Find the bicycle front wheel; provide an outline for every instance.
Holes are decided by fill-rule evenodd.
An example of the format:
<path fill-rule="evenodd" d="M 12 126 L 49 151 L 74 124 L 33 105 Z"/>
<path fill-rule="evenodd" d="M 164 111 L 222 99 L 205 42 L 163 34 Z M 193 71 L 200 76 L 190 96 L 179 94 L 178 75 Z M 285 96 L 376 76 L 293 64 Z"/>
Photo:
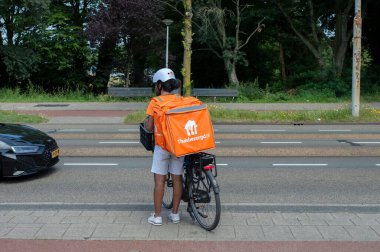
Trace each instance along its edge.
<path fill-rule="evenodd" d="M 165 183 L 165 189 L 163 199 L 163 203 L 162 201 L 163 206 L 167 209 L 171 209 L 173 206 L 173 182 L 170 173 L 168 173 Z"/>
<path fill-rule="evenodd" d="M 206 230 L 210 231 L 214 229 L 218 226 L 220 218 L 221 212 L 221 206 L 219 192 L 219 188 L 215 179 L 211 171 L 209 170 L 205 171 L 203 170 L 201 171 L 193 171 L 193 179 L 190 183 L 189 188 L 189 194 L 190 198 L 189 202 L 194 216 L 200 226 Z"/>

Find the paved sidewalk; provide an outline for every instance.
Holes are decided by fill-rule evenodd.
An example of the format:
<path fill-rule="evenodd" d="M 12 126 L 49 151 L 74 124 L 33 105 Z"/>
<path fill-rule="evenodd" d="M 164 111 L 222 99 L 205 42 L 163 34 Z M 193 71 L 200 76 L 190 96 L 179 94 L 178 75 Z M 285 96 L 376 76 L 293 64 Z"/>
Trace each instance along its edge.
<path fill-rule="evenodd" d="M 171 224 L 166 217 L 167 212 L 163 210 L 164 224 L 158 227 L 147 224 L 147 218 L 150 213 L 146 211 L 115 211 L 93 210 L 0 210 L 0 239 L 48 239 L 81 240 L 165 240 L 228 241 L 380 241 L 380 213 L 354 213 L 348 212 L 326 213 L 286 213 L 272 212 L 268 213 L 260 212 L 234 212 L 226 211 L 222 213 L 220 225 L 213 232 L 207 232 L 197 225 L 193 223 L 187 212 L 181 212 L 181 224 Z"/>

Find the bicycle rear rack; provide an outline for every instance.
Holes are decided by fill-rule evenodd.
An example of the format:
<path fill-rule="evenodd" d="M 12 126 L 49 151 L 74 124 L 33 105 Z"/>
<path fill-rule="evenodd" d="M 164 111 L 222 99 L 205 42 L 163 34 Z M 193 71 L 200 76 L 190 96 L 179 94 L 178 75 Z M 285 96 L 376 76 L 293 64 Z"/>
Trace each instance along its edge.
<path fill-rule="evenodd" d="M 212 171 L 214 177 L 217 177 L 217 168 L 215 159 L 215 155 L 206 153 L 204 152 L 199 152 L 201 153 L 192 154 L 185 157 L 185 167 L 189 167 L 187 166 L 193 167 L 198 171 L 203 169 L 203 167 L 212 165 L 214 168 L 210 171 Z"/>

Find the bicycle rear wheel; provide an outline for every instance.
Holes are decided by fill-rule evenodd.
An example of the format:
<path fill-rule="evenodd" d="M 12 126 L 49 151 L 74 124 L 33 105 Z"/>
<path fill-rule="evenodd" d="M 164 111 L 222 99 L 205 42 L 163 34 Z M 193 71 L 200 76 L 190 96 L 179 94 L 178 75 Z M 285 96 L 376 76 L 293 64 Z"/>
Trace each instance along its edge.
<path fill-rule="evenodd" d="M 170 173 L 168 173 L 167 178 L 165 182 L 165 189 L 163 198 L 163 202 L 162 203 L 165 208 L 170 209 L 173 207 L 173 182 Z"/>
<path fill-rule="evenodd" d="M 215 179 L 211 171 L 209 170 L 195 171 L 194 169 L 193 174 L 193 178 L 189 186 L 189 195 L 190 199 L 189 201 L 193 214 L 195 218 L 202 228 L 206 230 L 210 231 L 216 228 L 219 223 L 221 211 L 221 206 L 219 192 L 219 188 Z"/>

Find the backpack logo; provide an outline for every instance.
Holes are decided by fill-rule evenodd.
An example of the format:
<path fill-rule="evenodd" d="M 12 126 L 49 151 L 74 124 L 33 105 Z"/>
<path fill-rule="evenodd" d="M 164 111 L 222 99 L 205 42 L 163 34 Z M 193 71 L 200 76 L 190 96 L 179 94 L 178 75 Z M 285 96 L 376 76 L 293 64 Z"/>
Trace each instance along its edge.
<path fill-rule="evenodd" d="M 188 136 L 195 135 L 197 135 L 197 131 L 198 125 L 196 124 L 194 120 L 188 120 L 186 124 L 184 129 L 185 129 Z"/>

